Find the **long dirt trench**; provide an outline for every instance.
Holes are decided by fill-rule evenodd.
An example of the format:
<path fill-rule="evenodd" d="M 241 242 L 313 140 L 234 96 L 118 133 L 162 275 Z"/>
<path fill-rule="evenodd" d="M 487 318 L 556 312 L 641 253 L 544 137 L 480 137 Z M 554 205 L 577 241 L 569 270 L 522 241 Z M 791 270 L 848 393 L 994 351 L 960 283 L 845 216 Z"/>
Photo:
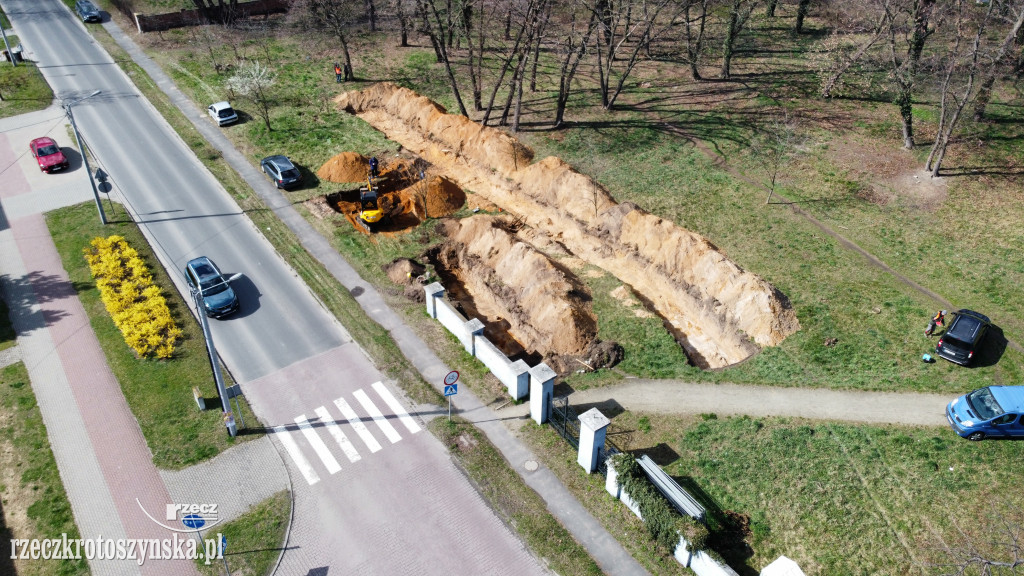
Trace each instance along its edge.
<path fill-rule="evenodd" d="M 696 365 L 715 369 L 741 361 L 765 346 L 775 345 L 800 328 L 788 299 L 763 279 L 738 267 L 705 238 L 630 204 L 616 202 L 600 184 L 579 173 L 559 158 L 549 157 L 533 164 L 533 151 L 502 131 L 479 125 L 462 116 L 447 114 L 443 107 L 407 89 L 383 82 L 361 91 L 346 92 L 333 99 L 341 109 L 355 115 L 428 162 L 461 187 L 477 193 L 563 245 L 576 256 L 611 273 L 642 296 L 684 337 L 682 344 Z"/>

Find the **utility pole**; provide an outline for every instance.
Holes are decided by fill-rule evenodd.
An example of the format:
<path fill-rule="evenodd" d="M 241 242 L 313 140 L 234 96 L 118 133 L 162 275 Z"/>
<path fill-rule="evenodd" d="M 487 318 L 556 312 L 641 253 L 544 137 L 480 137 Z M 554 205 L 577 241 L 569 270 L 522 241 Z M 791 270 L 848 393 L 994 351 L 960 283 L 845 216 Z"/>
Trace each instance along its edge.
<path fill-rule="evenodd" d="M 204 299 L 200 287 L 191 291 L 206 343 L 212 370 L 219 395 L 221 400 L 224 422 L 230 436 L 235 437 L 237 433 L 237 426 L 230 408 L 229 398 L 222 377 L 220 367 L 209 326 Z"/>
<path fill-rule="evenodd" d="M 84 165 L 89 178 L 100 219 L 102 224 L 107 225 L 107 220 L 100 199 L 98 191 L 88 161 L 72 111 L 73 105 L 100 94 L 101 90 L 98 90 L 85 97 L 66 103 L 64 106 L 65 111 L 71 123 L 78 147 L 83 160 Z"/>
<path fill-rule="evenodd" d="M 0 34 L 2 36 L 6 51 L 14 67 L 17 67 L 17 60 L 14 54 L 13 54 L 4 30 L 2 25 L 0 25 Z"/>

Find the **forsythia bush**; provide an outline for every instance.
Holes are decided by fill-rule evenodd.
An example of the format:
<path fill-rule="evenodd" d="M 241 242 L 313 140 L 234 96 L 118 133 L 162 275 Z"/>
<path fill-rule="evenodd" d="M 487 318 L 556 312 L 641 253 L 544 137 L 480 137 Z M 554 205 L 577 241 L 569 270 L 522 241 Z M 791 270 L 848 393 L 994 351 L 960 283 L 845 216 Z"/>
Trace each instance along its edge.
<path fill-rule="evenodd" d="M 153 284 L 151 275 L 144 262 L 122 237 L 114 235 L 107 238 L 94 238 L 89 248 L 83 250 L 84 254 L 100 292 L 102 300 L 115 323 L 121 331 L 127 344 L 141 357 L 155 355 L 160 358 L 168 358 L 173 354 L 175 341 L 183 334 L 175 325 L 159 287 Z"/>

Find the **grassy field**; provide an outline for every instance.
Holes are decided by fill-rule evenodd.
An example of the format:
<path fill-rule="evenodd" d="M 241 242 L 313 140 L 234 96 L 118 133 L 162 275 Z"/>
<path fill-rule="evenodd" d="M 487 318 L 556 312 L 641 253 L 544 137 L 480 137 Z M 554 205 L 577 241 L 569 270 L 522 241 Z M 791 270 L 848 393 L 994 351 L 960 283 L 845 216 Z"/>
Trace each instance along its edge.
<path fill-rule="evenodd" d="M 50 105 L 53 99 L 53 94 L 49 86 L 45 81 L 34 63 L 24 61 L 15 66 L 7 61 L 0 61 L 0 118 L 4 118 L 43 109 Z M 19 41 L 17 35 L 7 34 L 7 41 L 13 47 L 18 45 Z M 0 13 L 0 25 L 9 26 L 6 16 Z M 5 49 L 0 43 L 0 49 Z"/>
<path fill-rule="evenodd" d="M 236 443 L 257 437 L 243 430 L 237 416 L 241 433 L 235 439 L 229 436 L 221 420 L 221 412 L 201 330 L 135 224 L 124 219 L 124 209 L 118 205 L 104 228 L 97 219 L 94 204 L 89 202 L 51 212 L 47 216 L 47 223 L 72 284 L 76 289 L 111 368 L 153 454 L 154 464 L 161 468 L 178 469 L 212 457 Z M 155 284 L 161 287 L 176 324 L 185 332 L 177 347 L 175 355 L 171 360 L 139 359 L 125 343 L 102 303 L 82 253 L 94 236 L 123 235 L 146 262 L 153 275 Z M 194 402 L 191 391 L 197 385 L 207 400 L 207 410 L 200 412 Z M 248 427 L 259 427 L 247 403 L 241 398 L 242 417 Z M 230 386 L 233 382 L 225 372 L 225 383 Z"/>
<path fill-rule="evenodd" d="M 25 365 L 20 362 L 0 369 L 0 573 L 24 576 L 75 575 L 89 574 L 86 560 L 11 560 L 10 539 L 59 538 L 65 533 L 69 539 L 79 538 L 79 533 L 47 437 L 47 432 L 37 405 Z M 5 313 L 0 320 L 0 324 L 10 325 Z"/>
<path fill-rule="evenodd" d="M 203 535 L 206 539 L 215 538 L 222 533 L 227 543 L 223 559 L 196 560 L 196 565 L 203 576 L 219 576 L 224 574 L 224 559 L 233 576 L 264 576 L 276 565 L 289 522 L 291 502 L 289 495 L 285 490 L 258 504 L 245 514 L 234 520 L 218 525 Z"/>

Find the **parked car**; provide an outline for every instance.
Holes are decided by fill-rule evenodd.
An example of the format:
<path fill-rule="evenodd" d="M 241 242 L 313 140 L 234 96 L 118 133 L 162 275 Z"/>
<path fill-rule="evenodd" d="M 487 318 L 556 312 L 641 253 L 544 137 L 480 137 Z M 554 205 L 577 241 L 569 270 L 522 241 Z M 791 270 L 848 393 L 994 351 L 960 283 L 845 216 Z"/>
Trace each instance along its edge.
<path fill-rule="evenodd" d="M 209 257 L 202 256 L 189 261 L 186 265 L 184 272 L 186 280 L 193 295 L 197 293 L 201 294 L 207 315 L 214 318 L 221 318 L 236 312 L 239 308 L 239 301 L 229 282 L 229 279 L 224 278 L 219 269 Z"/>
<path fill-rule="evenodd" d="M 942 335 L 937 343 L 936 350 L 937 355 L 948 360 L 961 365 L 968 365 L 972 360 L 990 325 L 990 321 L 988 317 L 977 312 L 961 308 L 956 314 L 949 327 Z"/>
<path fill-rule="evenodd" d="M 217 122 L 218 126 L 223 126 L 237 121 L 238 117 L 236 113 L 227 101 L 221 101 L 210 105 L 208 108 L 208 114 Z"/>
<path fill-rule="evenodd" d="M 56 171 L 67 169 L 69 166 L 69 162 L 59 147 L 53 139 L 48 137 L 40 137 L 31 141 L 29 145 L 31 154 L 36 158 L 39 167 L 41 171 L 49 173 Z"/>
<path fill-rule="evenodd" d="M 978 441 L 988 437 L 1024 437 L 1024 386 L 990 386 L 975 390 L 956 399 L 947 406 L 946 413 L 947 419 L 955 432 L 968 440 Z"/>
<path fill-rule="evenodd" d="M 278 188 L 285 189 L 297 186 L 301 183 L 301 173 L 291 161 L 286 156 L 280 155 L 265 157 L 261 162 L 261 168 L 275 183 Z"/>
<path fill-rule="evenodd" d="M 89 0 L 77 0 L 75 4 L 75 10 L 83 22 L 102 22 L 102 15 L 98 7 Z"/>

